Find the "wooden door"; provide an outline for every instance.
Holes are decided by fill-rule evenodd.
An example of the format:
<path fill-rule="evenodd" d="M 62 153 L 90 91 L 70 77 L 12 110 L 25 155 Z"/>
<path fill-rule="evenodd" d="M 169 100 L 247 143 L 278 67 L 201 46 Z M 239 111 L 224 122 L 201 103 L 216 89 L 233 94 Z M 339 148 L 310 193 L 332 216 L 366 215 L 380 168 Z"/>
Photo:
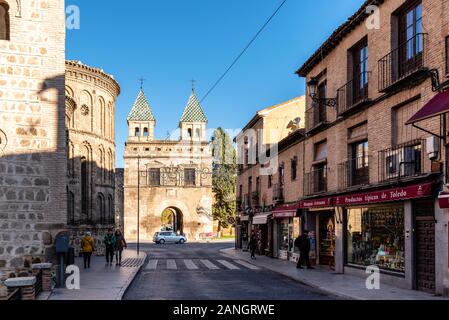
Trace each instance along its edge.
<path fill-rule="evenodd" d="M 424 217 L 416 217 L 416 230 L 415 228 L 416 235 L 416 282 L 417 290 L 431 293 L 435 293 L 435 220 Z"/>

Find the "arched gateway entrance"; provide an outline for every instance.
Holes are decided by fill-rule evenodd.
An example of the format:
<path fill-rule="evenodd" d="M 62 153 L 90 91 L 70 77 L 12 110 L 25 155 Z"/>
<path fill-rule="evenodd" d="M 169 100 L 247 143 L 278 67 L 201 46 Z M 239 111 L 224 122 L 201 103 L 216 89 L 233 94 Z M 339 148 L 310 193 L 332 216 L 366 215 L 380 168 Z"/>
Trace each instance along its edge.
<path fill-rule="evenodd" d="M 182 234 L 184 233 L 183 226 L 183 216 L 182 212 L 178 209 L 173 207 L 169 207 L 164 210 L 161 215 L 161 230 L 164 231 L 171 231 L 178 232 Z"/>

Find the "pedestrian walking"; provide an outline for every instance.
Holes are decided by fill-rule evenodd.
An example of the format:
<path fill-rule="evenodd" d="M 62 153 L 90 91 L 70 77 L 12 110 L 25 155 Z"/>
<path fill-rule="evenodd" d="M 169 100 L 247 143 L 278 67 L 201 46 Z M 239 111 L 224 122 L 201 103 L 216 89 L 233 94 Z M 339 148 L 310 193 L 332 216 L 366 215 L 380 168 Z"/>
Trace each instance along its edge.
<path fill-rule="evenodd" d="M 251 259 L 256 259 L 255 253 L 257 246 L 257 242 L 256 235 L 253 231 L 249 242 L 248 247 L 251 253 Z"/>
<path fill-rule="evenodd" d="M 122 233 L 118 228 L 115 233 L 116 243 L 115 247 L 116 261 L 116 265 L 121 266 L 122 256 L 122 251 L 123 253 L 124 248 L 127 248 L 127 244 L 125 239 Z"/>
<path fill-rule="evenodd" d="M 81 240 L 81 250 L 83 255 L 84 265 L 84 269 L 90 268 L 91 256 L 95 249 L 94 244 L 94 242 L 90 232 L 86 232 L 84 236 Z"/>
<path fill-rule="evenodd" d="M 299 248 L 300 253 L 300 257 L 298 261 L 297 268 L 299 269 L 303 269 L 302 265 L 305 264 L 307 267 L 307 269 L 315 269 L 311 266 L 309 257 L 311 248 L 310 244 L 309 231 L 305 230 L 302 235 L 298 237 L 295 241 L 295 246 Z"/>
<path fill-rule="evenodd" d="M 116 245 L 116 239 L 112 229 L 109 229 L 108 232 L 104 238 L 104 242 L 106 249 L 106 264 L 112 266 L 114 254 L 114 250 Z"/>

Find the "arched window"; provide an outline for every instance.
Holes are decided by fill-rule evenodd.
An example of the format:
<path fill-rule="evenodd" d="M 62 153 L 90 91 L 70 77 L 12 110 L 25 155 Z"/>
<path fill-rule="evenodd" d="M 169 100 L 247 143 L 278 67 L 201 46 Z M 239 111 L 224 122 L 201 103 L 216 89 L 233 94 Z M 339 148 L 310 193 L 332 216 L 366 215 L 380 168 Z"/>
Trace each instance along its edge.
<path fill-rule="evenodd" d="M 141 128 L 137 127 L 135 129 L 135 136 L 138 137 L 140 136 L 140 129 Z"/>
<path fill-rule="evenodd" d="M 108 216 L 108 223 L 111 225 L 115 224 L 114 217 L 114 204 L 112 195 L 109 195 L 108 198 L 108 211 L 109 209 Z"/>
<path fill-rule="evenodd" d="M 145 137 L 149 137 L 149 132 L 148 128 L 144 128 L 143 136 Z"/>
<path fill-rule="evenodd" d="M 73 192 L 69 191 L 68 192 L 68 187 L 67 189 L 67 201 L 68 219 L 68 224 L 70 225 L 74 225 L 75 223 L 75 197 Z"/>
<path fill-rule="evenodd" d="M 81 195 L 82 213 L 87 216 L 88 216 L 88 169 L 88 164 L 87 160 L 84 156 L 81 160 Z"/>
<path fill-rule="evenodd" d="M 97 197 L 97 215 L 99 218 L 100 225 L 101 224 L 106 224 L 105 208 L 104 197 L 100 192 Z"/>
<path fill-rule="evenodd" d="M 10 23 L 9 12 L 9 8 L 8 4 L 0 0 L 0 40 L 10 40 Z"/>
<path fill-rule="evenodd" d="M 192 138 L 193 135 L 192 130 L 190 127 L 188 130 L 188 134 L 189 138 Z"/>
<path fill-rule="evenodd" d="M 199 138 L 200 136 L 200 130 L 198 127 L 196 130 L 196 137 Z"/>

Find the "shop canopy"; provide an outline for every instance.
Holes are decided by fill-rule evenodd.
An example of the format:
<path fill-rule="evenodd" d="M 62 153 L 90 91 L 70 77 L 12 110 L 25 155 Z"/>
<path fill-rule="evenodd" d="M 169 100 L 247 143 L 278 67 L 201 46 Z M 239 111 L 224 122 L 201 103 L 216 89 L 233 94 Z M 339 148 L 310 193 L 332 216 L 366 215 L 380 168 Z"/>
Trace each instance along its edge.
<path fill-rule="evenodd" d="M 406 122 L 406 125 L 410 125 L 433 117 L 447 113 L 449 113 L 449 90 L 438 94 L 433 98 L 416 113 L 411 119 Z"/>
<path fill-rule="evenodd" d="M 267 214 L 262 214 L 254 216 L 253 219 L 252 224 L 255 225 L 262 225 L 267 224 L 268 218 L 271 214 L 271 213 Z"/>
<path fill-rule="evenodd" d="M 298 209 L 300 208 L 300 204 L 298 203 L 295 204 L 285 205 L 278 207 L 273 210 L 273 217 L 276 218 L 286 218 L 295 217 Z"/>

